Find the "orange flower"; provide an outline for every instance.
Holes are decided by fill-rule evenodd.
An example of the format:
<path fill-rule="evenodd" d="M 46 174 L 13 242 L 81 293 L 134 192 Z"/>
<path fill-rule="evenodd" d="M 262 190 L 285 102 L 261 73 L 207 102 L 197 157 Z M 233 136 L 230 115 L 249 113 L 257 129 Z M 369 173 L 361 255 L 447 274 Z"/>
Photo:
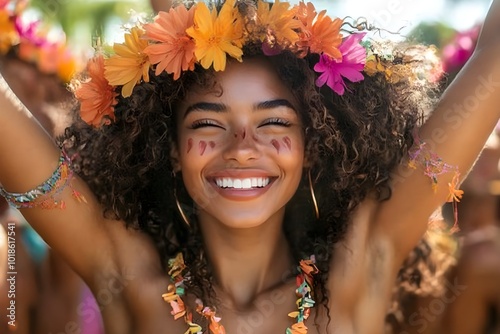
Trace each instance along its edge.
<path fill-rule="evenodd" d="M 17 44 L 19 37 L 15 29 L 14 23 L 12 21 L 9 14 L 6 10 L 0 9 L 0 54 L 2 55 L 7 53 L 13 45 Z"/>
<path fill-rule="evenodd" d="M 449 194 L 447 200 L 447 202 L 459 202 L 463 195 L 464 191 L 457 188 L 460 186 L 458 185 L 459 179 L 459 175 L 461 175 L 457 172 L 456 172 L 451 182 L 449 184 L 448 182 L 449 190 Z"/>
<path fill-rule="evenodd" d="M 296 334 L 307 334 L 307 329 L 309 329 L 305 326 L 304 322 L 300 322 L 292 325 L 289 329 L 289 332 L 287 329 L 287 333 Z"/>
<path fill-rule="evenodd" d="M 216 334 L 226 334 L 226 332 L 224 326 L 220 325 L 218 321 L 219 320 L 210 319 L 209 330 L 210 328 L 211 333 Z"/>
<path fill-rule="evenodd" d="M 149 82 L 149 73 L 150 63 L 148 58 L 144 51 L 148 44 L 147 40 L 141 38 L 144 34 L 144 30 L 136 26 L 131 29 L 130 33 L 125 34 L 125 42 L 122 44 L 114 44 L 113 50 L 117 53 L 110 58 L 105 60 L 105 76 L 110 85 L 117 86 L 123 85 L 121 93 L 123 97 L 129 97 L 132 93 L 133 88 L 142 78 L 145 82 Z"/>
<path fill-rule="evenodd" d="M 364 70 L 366 74 L 370 76 L 374 76 L 377 73 L 386 71 L 386 67 L 382 63 L 378 56 L 372 54 L 368 56 L 366 61 Z"/>
<path fill-rule="evenodd" d="M 88 82 L 82 84 L 75 92 L 75 94 L 81 105 L 80 110 L 80 116 L 85 122 L 95 127 L 99 127 L 103 124 L 115 119 L 114 111 L 114 107 L 117 103 L 116 98 L 118 94 L 114 91 L 114 87 L 110 86 L 106 79 L 104 77 L 104 60 L 102 55 L 99 55 L 88 62 L 87 68 L 90 79 Z"/>
<path fill-rule="evenodd" d="M 318 273 L 319 271 L 314 262 L 315 261 L 309 260 L 301 260 L 300 263 L 300 267 L 302 271 L 305 275 L 313 275 Z"/>
<path fill-rule="evenodd" d="M 22 53 L 26 60 L 26 55 L 31 54 L 32 57 L 37 56 L 38 67 L 41 72 L 48 73 L 55 73 L 65 82 L 69 82 L 76 71 L 77 62 L 64 43 L 45 45 L 37 49 L 32 43 L 20 43 L 20 54 Z"/>
<path fill-rule="evenodd" d="M 305 49 L 306 53 L 308 48 L 313 53 L 321 54 L 324 53 L 333 58 L 338 59 L 343 57 L 338 48 L 342 42 L 342 38 L 340 31 L 343 21 L 337 18 L 333 20 L 328 16 L 326 14 L 326 10 L 322 11 L 317 15 L 314 5 L 309 1 L 306 5 L 303 1 L 296 6 L 297 16 L 303 25 L 303 26 L 299 35 L 300 39 L 298 43 L 300 47 Z"/>
<path fill-rule="evenodd" d="M 77 70 L 78 64 L 74 57 L 67 49 L 63 49 L 59 56 L 57 71 L 58 76 L 65 82 L 69 82 Z"/>
<path fill-rule="evenodd" d="M 301 22 L 294 18 L 296 10 L 289 10 L 289 3 L 276 1 L 270 9 L 270 4 L 263 1 L 259 0 L 257 9 L 258 25 L 261 26 L 260 32 L 262 32 L 261 41 L 267 40 L 270 34 L 278 45 L 292 44 L 298 41 L 299 37 L 295 29 L 299 29 L 301 26 Z"/>
<path fill-rule="evenodd" d="M 63 45 L 51 44 L 42 47 L 38 49 L 38 67 L 41 72 L 46 73 L 56 73 L 59 59 L 59 56 L 63 49 Z"/>
<path fill-rule="evenodd" d="M 194 26 L 186 30 L 187 34 L 193 38 L 196 44 L 195 53 L 196 58 L 206 70 L 213 64 L 213 68 L 217 71 L 225 71 L 227 54 L 241 62 L 243 53 L 241 49 L 242 27 L 242 20 L 235 10 L 234 6 L 235 0 L 228 0 L 223 5 L 218 16 L 215 8 L 210 12 L 207 6 L 203 2 L 197 3 L 194 18 Z"/>
<path fill-rule="evenodd" d="M 149 45 L 143 52 L 149 56 L 150 63 L 157 64 L 155 74 L 159 76 L 164 69 L 167 73 L 173 73 L 173 79 L 176 80 L 180 77 L 181 71 L 193 70 L 195 61 L 194 54 L 195 43 L 186 33 L 186 29 L 193 26 L 194 6 L 188 10 L 183 6 L 177 6 L 175 9 L 171 8 L 169 12 L 160 12 L 155 19 L 154 23 L 145 25 L 145 36 L 152 40 L 161 43 Z"/>

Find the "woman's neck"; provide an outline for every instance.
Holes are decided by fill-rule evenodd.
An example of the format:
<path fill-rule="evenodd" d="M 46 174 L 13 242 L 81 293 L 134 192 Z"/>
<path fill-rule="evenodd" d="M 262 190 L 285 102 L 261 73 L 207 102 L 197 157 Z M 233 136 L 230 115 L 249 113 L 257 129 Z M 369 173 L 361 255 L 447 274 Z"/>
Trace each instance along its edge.
<path fill-rule="evenodd" d="M 280 286 L 288 280 L 292 274 L 293 262 L 288 243 L 282 229 L 282 224 L 284 216 L 284 209 L 272 217 L 266 222 L 254 228 L 237 229 L 228 227 L 214 219 L 201 215 L 200 224 L 208 257 L 213 268 L 216 281 L 216 291 L 223 305 L 238 310 L 243 310 L 249 308 L 258 295 L 274 287 Z"/>

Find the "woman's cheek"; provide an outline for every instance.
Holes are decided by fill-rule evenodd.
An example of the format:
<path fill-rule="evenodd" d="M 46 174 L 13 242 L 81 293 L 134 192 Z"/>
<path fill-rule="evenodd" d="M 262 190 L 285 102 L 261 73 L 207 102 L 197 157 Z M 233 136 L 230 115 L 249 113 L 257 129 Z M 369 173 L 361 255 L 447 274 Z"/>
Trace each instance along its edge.
<path fill-rule="evenodd" d="M 186 153 L 189 154 L 192 152 L 198 154 L 196 155 L 202 156 L 207 153 L 207 152 L 215 149 L 217 145 L 215 141 L 211 140 L 195 140 L 192 138 L 188 138 L 186 144 Z M 193 150 L 194 147 L 197 147 L 197 150 Z"/>
<path fill-rule="evenodd" d="M 285 135 L 282 139 L 283 142 L 286 148 L 290 151 L 292 150 L 292 141 L 290 137 L 286 136 Z"/>
<path fill-rule="evenodd" d="M 186 145 L 187 148 L 186 153 L 189 154 L 193 146 L 193 140 L 192 138 L 188 138 Z"/>
<path fill-rule="evenodd" d="M 276 150 L 277 154 L 284 153 L 288 153 L 292 151 L 292 139 L 288 136 L 276 136 L 278 137 L 272 138 L 269 142 L 269 144 Z"/>

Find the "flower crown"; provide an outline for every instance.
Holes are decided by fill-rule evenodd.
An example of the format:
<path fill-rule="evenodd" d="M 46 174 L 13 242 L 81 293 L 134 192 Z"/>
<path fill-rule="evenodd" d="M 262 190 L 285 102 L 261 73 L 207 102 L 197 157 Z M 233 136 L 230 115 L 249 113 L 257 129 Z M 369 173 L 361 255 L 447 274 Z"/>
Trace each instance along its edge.
<path fill-rule="evenodd" d="M 57 74 L 60 79 L 64 82 L 69 82 L 77 69 L 79 63 L 66 46 L 65 39 L 54 41 L 49 40 L 48 35 L 48 29 L 41 27 L 40 21 L 30 21 L 23 15 L 27 5 L 27 1 L 22 0 L 18 1 L 4 0 L 0 0 L 0 55 L 5 55 L 10 52 L 14 52 L 18 58 L 30 63 L 35 63 L 38 69 L 42 72 L 50 74 Z"/>
<path fill-rule="evenodd" d="M 276 0 L 272 5 L 261 0 L 250 6 L 248 0 L 227 0 L 218 11 L 201 2 L 188 6 L 180 4 L 166 12 L 160 12 L 151 23 L 135 25 L 125 35 L 125 42 L 113 46 L 115 54 L 106 58 L 100 53 L 88 62 L 88 79 L 74 92 L 80 103 L 81 118 L 90 125 L 97 127 L 115 120 L 114 109 L 120 91 L 124 98 L 131 96 L 135 85 L 149 81 L 149 72 L 152 67 L 156 76 L 166 72 L 175 80 L 179 79 L 182 72 L 194 70 L 196 64 L 206 69 L 212 68 L 216 71 L 225 71 L 228 56 L 242 62 L 243 46 L 250 43 L 261 45 L 263 54 L 269 56 L 276 55 L 286 50 L 293 52 L 298 57 L 303 58 L 310 54 L 317 54 L 319 61 L 311 66 L 318 75 L 315 84 L 319 87 L 326 85 L 339 95 L 345 94 L 346 86 L 345 79 L 355 83 L 364 80 L 363 70 L 370 75 L 382 72 L 395 83 L 403 76 L 410 77 L 407 69 L 392 66 L 391 59 L 373 53 L 369 42 L 360 43 L 365 34 L 366 24 L 350 25 L 357 32 L 347 32 L 347 38 L 342 35 L 344 20 L 327 16 L 325 10 L 318 13 L 312 3 L 301 2 L 291 8 L 289 3 Z M 239 7 L 246 4 L 246 15 L 241 15 Z"/>

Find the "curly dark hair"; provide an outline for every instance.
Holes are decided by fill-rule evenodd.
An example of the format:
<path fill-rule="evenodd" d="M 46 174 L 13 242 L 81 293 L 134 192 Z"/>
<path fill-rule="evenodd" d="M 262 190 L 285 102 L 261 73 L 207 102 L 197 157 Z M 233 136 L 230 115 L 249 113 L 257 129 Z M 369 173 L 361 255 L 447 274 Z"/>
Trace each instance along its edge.
<path fill-rule="evenodd" d="M 350 224 L 352 212 L 368 194 L 375 193 L 381 202 L 391 196 L 391 172 L 402 162 L 413 143 L 413 132 L 419 122 L 434 104 L 434 85 L 424 80 L 403 79 L 389 82 L 383 72 L 370 76 L 366 75 L 363 82 L 347 84 L 345 95 L 337 95 L 327 87 L 319 88 L 315 86 L 316 75 L 311 65 L 318 61 L 317 54 L 300 58 L 288 51 L 267 58 L 273 65 L 282 81 L 296 97 L 305 135 L 305 153 L 310 164 L 296 193 L 287 206 L 283 228 L 297 263 L 304 256 L 314 254 L 320 273 L 315 277 L 320 303 L 326 304 L 328 297 L 326 284 L 330 261 L 336 243 L 343 239 Z M 73 165 L 76 171 L 89 185 L 103 207 L 105 216 L 124 220 L 128 226 L 142 230 L 153 239 L 165 267 L 169 259 L 181 251 L 190 270 L 189 290 L 207 300 L 213 297 L 211 268 L 205 255 L 202 236 L 196 218 L 195 206 L 175 171 L 170 153 L 176 146 L 176 105 L 185 97 L 191 86 L 212 87 L 216 84 L 213 71 L 197 66 L 194 71 L 185 72 L 176 82 L 165 72 L 157 77 L 151 72 L 150 81 L 136 86 L 131 98 L 120 97 L 115 109 L 116 121 L 97 130 L 77 119 L 62 139 L 68 151 L 76 153 Z M 410 68 L 420 66 L 423 60 L 408 60 L 405 51 L 409 46 L 394 44 L 391 59 L 394 64 L 404 64 Z M 309 170 L 312 176 L 321 217 L 316 221 L 306 175 Z M 263 56 L 260 45 L 246 45 L 243 60 Z M 192 226 L 187 229 L 176 207 L 175 194 L 188 215 Z"/>

